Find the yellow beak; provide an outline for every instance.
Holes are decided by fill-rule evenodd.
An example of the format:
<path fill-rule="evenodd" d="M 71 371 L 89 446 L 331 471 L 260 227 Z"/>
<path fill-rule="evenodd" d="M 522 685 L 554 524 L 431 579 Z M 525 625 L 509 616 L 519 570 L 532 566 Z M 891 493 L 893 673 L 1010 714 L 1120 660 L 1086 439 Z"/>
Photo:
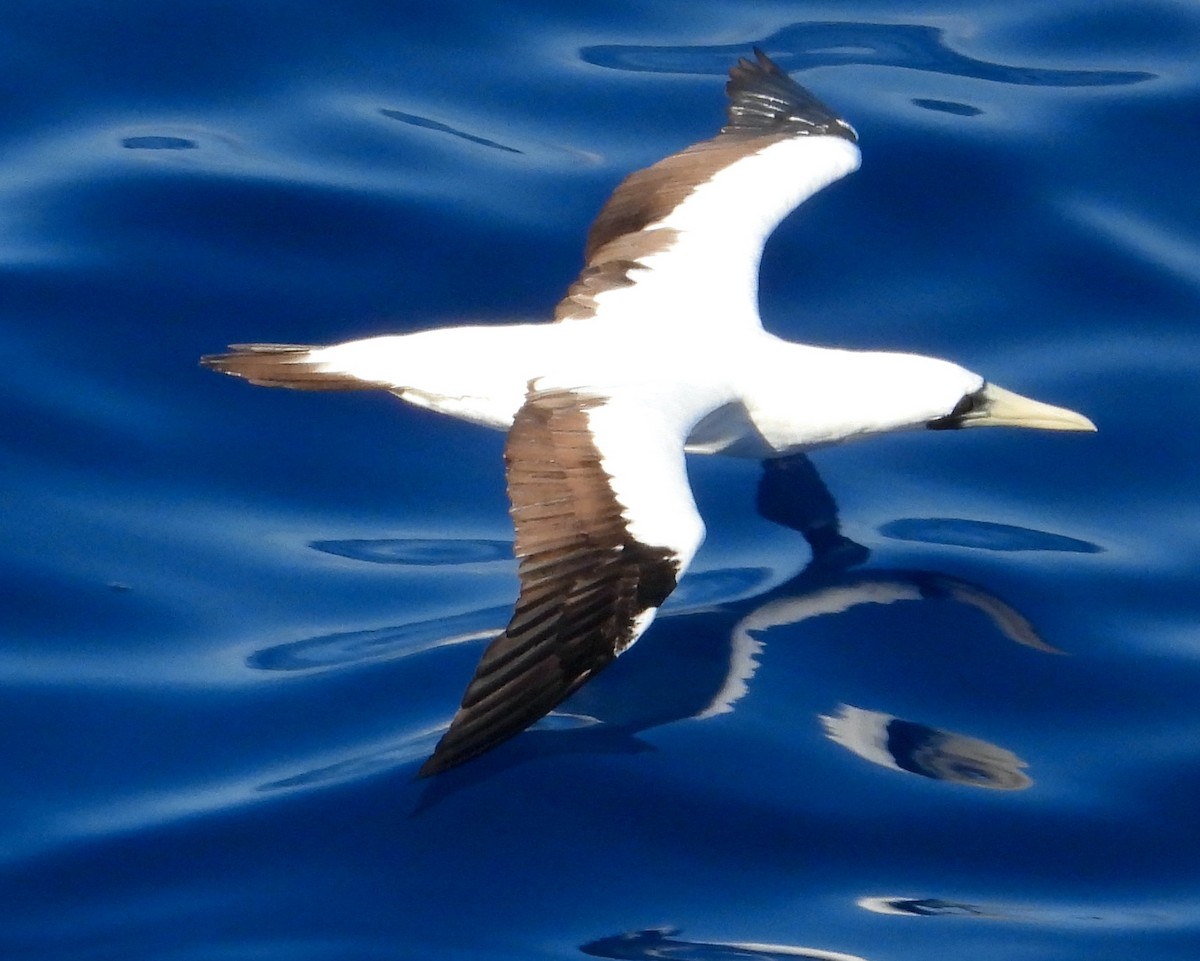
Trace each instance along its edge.
<path fill-rule="evenodd" d="M 1094 423 L 1088 418 L 1074 411 L 1034 400 L 991 384 L 986 384 L 980 396 L 981 403 L 973 410 L 961 416 L 959 427 L 988 426 L 1009 426 L 1038 429 L 1076 431 L 1097 431 Z"/>

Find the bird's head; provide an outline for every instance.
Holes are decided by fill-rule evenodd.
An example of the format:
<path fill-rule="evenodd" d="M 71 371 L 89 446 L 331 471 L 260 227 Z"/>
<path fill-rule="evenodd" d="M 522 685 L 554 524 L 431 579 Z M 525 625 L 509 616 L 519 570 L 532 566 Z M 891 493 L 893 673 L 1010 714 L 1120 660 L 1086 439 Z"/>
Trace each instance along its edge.
<path fill-rule="evenodd" d="M 826 383 L 832 388 L 828 396 L 840 398 L 841 415 L 849 426 L 857 423 L 859 430 L 846 430 L 847 436 L 921 427 L 938 430 L 972 427 L 1002 426 L 1071 431 L 1095 431 L 1094 422 L 1077 412 L 1028 398 L 985 381 L 981 376 L 948 361 L 925 356 L 882 352 L 830 352 L 822 358 Z"/>
<path fill-rule="evenodd" d="M 984 381 L 982 386 L 964 393 L 949 412 L 926 422 L 928 429 L 939 430 L 989 426 L 1007 426 L 1051 430 L 1076 431 L 1095 431 L 1096 427 L 1090 419 L 1080 413 L 1032 399 Z"/>

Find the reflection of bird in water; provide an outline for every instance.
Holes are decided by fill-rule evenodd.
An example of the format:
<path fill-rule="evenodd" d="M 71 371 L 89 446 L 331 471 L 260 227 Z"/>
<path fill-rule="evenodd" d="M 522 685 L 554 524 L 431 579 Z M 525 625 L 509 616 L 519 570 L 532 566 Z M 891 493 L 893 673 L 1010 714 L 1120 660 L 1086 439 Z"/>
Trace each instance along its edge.
<path fill-rule="evenodd" d="M 969 903 L 936 898 L 887 897 L 864 897 L 857 901 L 858 906 L 873 913 L 920 917 L 936 917 L 998 918 L 1003 916 L 981 906 Z"/>
<path fill-rule="evenodd" d="M 875 711 L 871 711 L 843 704 L 835 715 L 822 715 L 820 719 L 831 740 L 873 763 L 935 779 L 979 787 L 1007 790 L 1017 790 L 1027 788 L 1033 782 L 1024 772 L 1025 762 L 1008 750 L 977 738 L 938 729 Z"/>
<path fill-rule="evenodd" d="M 755 506 L 763 517 L 803 534 L 813 553 L 809 564 L 794 577 L 773 590 L 738 621 L 730 635 L 730 667 L 724 685 L 700 715 L 705 716 L 726 712 L 743 696 L 757 667 L 762 645 L 757 633 L 824 615 L 840 614 L 863 605 L 885 605 L 899 602 L 952 600 L 981 611 L 1001 633 L 1016 643 L 1048 653 L 1061 653 L 1041 639 L 1025 617 L 989 591 L 953 576 L 922 570 L 855 569 L 869 558 L 869 550 L 841 533 L 836 503 L 807 455 L 800 454 L 764 462 Z"/>
<path fill-rule="evenodd" d="M 387 389 L 411 403 L 509 431 L 505 454 L 521 586 L 512 621 L 484 653 L 449 729 L 420 773 L 436 773 L 489 750 L 546 714 L 639 639 L 686 569 L 704 536 L 684 468 L 684 451 L 772 458 L 844 440 L 905 429 L 1008 425 L 1063 430 L 1094 430 L 1087 417 L 1000 389 L 954 363 L 910 354 L 835 350 L 784 341 L 762 330 L 757 304 L 758 267 L 764 241 L 783 217 L 814 192 L 858 168 L 857 133 L 759 52 L 755 63 L 742 60 L 730 71 L 728 121 L 719 134 L 626 178 L 600 212 L 588 235 L 585 267 L 556 310 L 555 323 L 447 328 L 320 347 L 256 343 L 203 359 L 206 366 L 259 384 L 304 389 Z"/>
<path fill-rule="evenodd" d="M 847 571 L 866 560 L 870 552 L 841 534 L 835 502 L 809 459 L 804 454 L 765 463 L 756 503 L 762 515 L 803 534 L 813 550 L 813 559 L 805 570 L 741 620 L 732 634 L 732 681 L 713 703 L 726 711 L 733 705 L 729 694 L 743 692 L 756 667 L 761 644 L 750 632 L 799 622 L 814 616 L 841 613 L 859 605 L 942 599 L 956 600 L 982 611 L 1000 632 L 1014 642 L 1048 653 L 1061 653 L 1043 641 L 1024 616 L 988 591 L 951 576 L 924 571 Z M 829 739 L 858 755 L 882 766 L 940 780 L 1004 790 L 1024 789 L 1033 782 L 1023 770 L 1026 763 L 1007 749 L 973 737 L 938 729 L 880 712 L 842 704 L 836 714 L 819 716 Z"/>
<path fill-rule="evenodd" d="M 640 733 L 682 719 L 703 719 L 734 711 L 748 691 L 768 642 L 759 633 L 795 625 L 817 616 L 836 616 L 862 606 L 908 602 L 920 605 L 953 603 L 980 612 L 999 636 L 1040 653 L 1061 653 L 1041 639 L 1027 619 L 1006 602 L 981 587 L 946 574 L 912 569 L 854 569 L 870 557 L 868 549 L 842 535 L 835 501 L 807 456 L 797 455 L 784 461 L 765 461 L 756 503 L 761 514 L 800 532 L 812 546 L 812 558 L 794 576 L 763 594 L 746 596 L 746 585 L 761 579 L 761 572 L 738 578 L 738 570 L 717 572 L 716 580 L 730 584 L 736 600 L 722 600 L 698 591 L 705 630 L 691 617 L 686 603 L 665 619 L 656 644 L 639 649 L 628 669 L 611 672 L 577 692 L 563 708 L 495 758 L 501 768 L 553 754 L 631 754 L 652 750 Z M 847 706 L 826 716 L 815 703 L 811 712 L 836 744 L 891 769 L 973 786 L 1019 789 L 1031 783 L 1018 756 L 995 744 L 880 713 Z M 422 807 L 435 802 L 456 783 L 437 780 L 423 799 Z"/>
<path fill-rule="evenodd" d="M 580 951 L 586 955 L 623 961 L 650 961 L 667 958 L 683 961 L 865 961 L 859 956 L 817 948 L 788 945 L 747 942 L 720 942 L 692 941 L 681 938 L 679 929 L 662 928 L 642 930 L 597 940 L 580 946 Z"/>

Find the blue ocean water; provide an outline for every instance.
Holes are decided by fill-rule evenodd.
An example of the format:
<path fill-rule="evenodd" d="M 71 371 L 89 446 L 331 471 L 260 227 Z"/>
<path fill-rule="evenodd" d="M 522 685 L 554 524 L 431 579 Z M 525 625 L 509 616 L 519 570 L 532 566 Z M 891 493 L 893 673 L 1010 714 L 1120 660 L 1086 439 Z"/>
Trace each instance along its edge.
<path fill-rule="evenodd" d="M 682 4 L 196 2 L 189 4 L 8 0 L 0 12 L 0 296 L 2 503 L 0 957 L 43 960 L 472 958 L 1193 959 L 1200 953 L 1200 784 L 1197 377 L 1200 353 L 1199 8 L 1182 0 L 841 3 L 719 0 Z M 1101 428 L 1095 436 L 993 431 L 912 434 L 820 452 L 762 475 L 758 464 L 696 459 L 690 470 L 709 536 L 693 570 L 647 637 L 541 726 L 433 782 L 413 779 L 516 593 L 498 435 L 374 396 L 258 391 L 199 369 L 196 358 L 237 341 L 324 342 L 458 321 L 546 317 L 575 273 L 589 219 L 624 174 L 712 133 L 721 122 L 723 73 L 756 43 L 855 123 L 865 164 L 786 221 L 766 249 L 761 305 L 768 327 L 795 340 L 946 355 L 1005 386 L 1086 412 Z"/>

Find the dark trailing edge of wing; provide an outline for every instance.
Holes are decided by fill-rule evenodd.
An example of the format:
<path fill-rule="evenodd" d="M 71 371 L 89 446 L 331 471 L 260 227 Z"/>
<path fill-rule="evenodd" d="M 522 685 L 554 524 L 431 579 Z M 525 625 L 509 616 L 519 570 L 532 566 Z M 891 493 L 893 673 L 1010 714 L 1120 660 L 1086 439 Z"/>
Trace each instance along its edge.
<path fill-rule="evenodd" d="M 730 102 L 727 110 L 728 124 L 721 130 L 722 135 L 760 136 L 775 133 L 784 133 L 789 136 L 818 135 L 838 136 L 857 143 L 857 134 L 851 126 L 778 67 L 760 48 L 754 48 L 757 63 L 742 58 L 731 71 L 725 90 Z"/>
<path fill-rule="evenodd" d="M 488 751 L 540 719 L 608 664 L 637 638 L 635 619 L 645 610 L 658 607 L 674 588 L 680 565 L 671 551 L 642 544 L 631 537 L 588 427 L 587 409 L 600 401 L 563 391 L 531 396 L 516 416 L 505 450 L 521 586 L 509 627 L 486 648 L 449 729 L 419 772 L 422 777 L 438 773 Z"/>

